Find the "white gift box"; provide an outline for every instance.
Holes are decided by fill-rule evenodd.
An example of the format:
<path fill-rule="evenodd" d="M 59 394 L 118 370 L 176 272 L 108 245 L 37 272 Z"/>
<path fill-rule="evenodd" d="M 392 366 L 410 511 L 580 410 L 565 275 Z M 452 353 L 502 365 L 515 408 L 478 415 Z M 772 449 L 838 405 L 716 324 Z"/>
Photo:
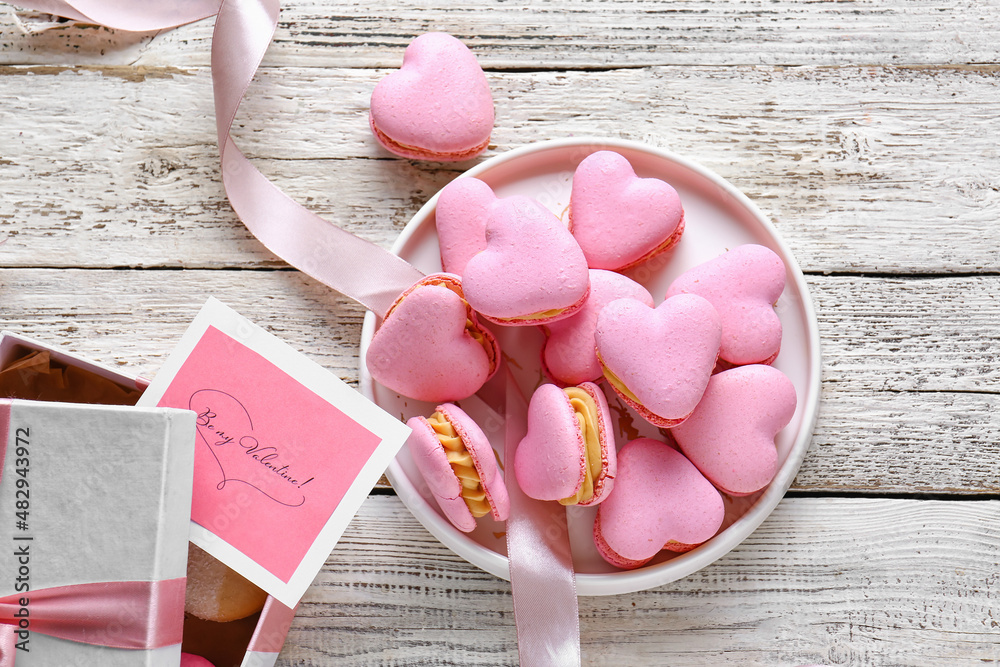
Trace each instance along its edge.
<path fill-rule="evenodd" d="M 4 631 L 29 651 L 14 650 L 17 667 L 95 665 L 111 667 L 140 665 L 174 667 L 180 663 L 180 643 L 148 649 L 120 648 L 89 644 L 43 634 L 32 612 L 29 593 L 57 587 L 96 582 L 169 582 L 186 577 L 196 414 L 187 410 L 0 399 L 0 439 L 7 414 L 6 454 L 0 457 L 0 598 L 14 597 L 9 621 L 0 621 L 0 651 L 4 650 Z M 293 611 L 269 598 L 262 613 L 247 620 L 250 629 L 234 635 L 242 645 L 227 647 L 234 665 L 273 666 L 292 620 Z M 83 370 L 117 384 L 124 392 L 145 389 L 146 381 L 5 331 L 0 336 L 0 371 L 32 351 L 48 351 L 53 364 Z M 97 621 L 98 640 L 113 644 L 133 619 L 131 612 Z M 184 623 L 182 606 L 164 604 L 171 618 L 156 618 L 162 628 Z M 230 667 L 224 661 L 215 667 Z"/>
<path fill-rule="evenodd" d="M 10 615 L 18 622 L 3 621 L 14 630 L 15 662 L 20 667 L 35 665 L 176 666 L 180 658 L 180 643 L 160 645 L 172 635 L 161 631 L 153 648 L 121 648 L 137 629 L 130 630 L 145 613 L 161 628 L 182 627 L 183 609 L 176 603 L 186 570 L 187 519 L 190 509 L 195 415 L 189 411 L 36 401 L 15 399 L 0 404 L 0 436 L 6 444 L 0 489 L 0 598 L 16 596 Z M 77 615 L 84 615 L 79 640 L 56 637 L 47 627 L 61 613 L 43 600 L 52 589 L 83 595 Z M 105 593 L 111 600 L 93 598 L 93 590 L 105 591 L 116 582 L 136 582 L 139 590 L 150 591 L 149 582 L 161 582 L 154 598 L 166 601 L 155 607 L 149 597 L 127 598 L 112 590 Z M 27 350 L 45 348 L 37 343 L 5 333 L 0 338 L 0 369 Z M 81 360 L 50 350 L 60 363 L 76 365 L 132 389 L 136 382 Z M 102 584 L 81 594 L 80 584 Z"/>

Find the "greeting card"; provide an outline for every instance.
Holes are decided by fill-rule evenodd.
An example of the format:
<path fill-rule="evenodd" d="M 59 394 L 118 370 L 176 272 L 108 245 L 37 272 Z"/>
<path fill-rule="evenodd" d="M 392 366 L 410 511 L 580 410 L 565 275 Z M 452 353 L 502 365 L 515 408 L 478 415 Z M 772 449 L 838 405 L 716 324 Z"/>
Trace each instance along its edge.
<path fill-rule="evenodd" d="M 197 413 L 191 541 L 237 571 L 289 607 L 295 607 L 366 496 L 408 436 L 409 429 L 314 362 L 213 298 L 204 306 L 138 404 L 185 408 Z"/>

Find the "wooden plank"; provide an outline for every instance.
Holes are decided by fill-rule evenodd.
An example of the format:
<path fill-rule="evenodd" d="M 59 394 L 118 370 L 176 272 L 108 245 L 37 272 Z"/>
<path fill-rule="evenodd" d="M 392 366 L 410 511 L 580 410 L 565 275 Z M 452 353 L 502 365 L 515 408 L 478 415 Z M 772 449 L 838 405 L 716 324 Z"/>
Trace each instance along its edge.
<path fill-rule="evenodd" d="M 618 136 L 664 147 L 707 165 L 747 193 L 773 220 L 806 270 L 816 272 L 930 273 L 1000 271 L 1000 191 L 994 186 L 1000 163 L 992 121 L 1000 114 L 997 66 L 957 68 L 655 68 L 606 72 L 492 74 L 499 118 L 488 157 L 531 142 L 574 135 Z M 0 183 L 0 232 L 13 235 L 0 257 L 5 266 L 98 266 L 273 267 L 282 265 L 257 245 L 234 217 L 219 184 L 209 71 L 55 70 L 48 68 L 0 68 Z M 252 87 L 236 132 L 241 146 L 281 188 L 313 210 L 382 245 L 388 246 L 409 217 L 464 166 L 413 163 L 392 158 L 375 144 L 366 122 L 368 99 L 381 71 L 295 69 L 263 73 Z M 57 243 L 71 233 L 73 243 Z"/>
<path fill-rule="evenodd" d="M 1000 371 L 990 361 L 1000 340 L 1000 320 L 996 295 L 999 286 L 995 276 L 973 276 L 917 278 L 832 276 L 809 276 L 807 280 L 817 313 L 825 365 L 824 381 L 848 390 L 874 390 L 888 392 L 978 392 L 993 395 L 1000 380 Z"/>
<path fill-rule="evenodd" d="M 878 391 L 853 392 L 825 382 L 820 407 L 820 415 L 809 451 L 794 484 L 794 488 L 822 491 L 856 491 L 918 495 L 924 493 L 1000 494 L 1000 415 L 1000 398 L 994 393 Z"/>
<path fill-rule="evenodd" d="M 798 490 L 870 492 L 1000 494 L 1000 398 L 995 391 L 998 370 L 987 361 L 1000 353 L 1000 306 L 996 301 L 1000 278 L 948 278 L 913 280 L 813 276 L 809 281 L 819 309 L 824 359 L 824 379 L 820 416 L 810 451 L 794 485 Z M 350 383 L 357 381 L 357 352 L 363 309 L 295 271 L 201 271 L 0 269 L 0 325 L 145 376 L 153 376 L 207 296 L 216 295 Z"/>
<path fill-rule="evenodd" d="M 364 308 L 296 271 L 99 271 L 62 269 L 58 270 L 0 270 L 0 325 L 108 364 L 127 368 L 130 373 L 152 378 L 208 297 L 214 295 L 304 353 L 346 381 L 357 383 L 357 350 Z"/>
<path fill-rule="evenodd" d="M 296 271 L 100 270 L 1 269 L 0 280 L 3 307 L 0 316 L 5 325 L 34 331 L 40 336 L 60 339 L 87 356 L 116 357 L 141 372 L 154 372 L 163 359 L 163 345 L 176 338 L 208 295 L 214 293 L 301 348 L 350 381 L 356 381 L 355 359 L 363 308 Z M 826 387 L 846 395 L 873 392 L 889 394 L 960 394 L 994 396 L 1000 370 L 987 361 L 1000 352 L 1000 307 L 994 295 L 1000 290 L 1000 277 L 912 279 L 810 276 L 808 282 L 818 313 Z"/>
<path fill-rule="evenodd" d="M 1000 655 L 996 601 L 1000 591 L 996 570 L 1000 554 L 1000 501 L 976 502 L 786 498 L 764 524 L 732 553 L 686 579 L 643 592 L 580 599 L 581 636 L 584 665 L 632 664 L 788 666 L 808 663 L 921 666 L 994 664 Z M 394 496 L 369 497 L 303 601 L 278 664 L 290 666 L 416 664 L 477 665 L 517 664 L 509 585 L 466 564 L 423 530 Z"/>
<path fill-rule="evenodd" d="M 665 3 L 652 0 L 580 2 L 576 0 L 553 0 L 543 3 L 476 3 L 469 0 L 406 1 L 380 7 L 354 0 L 297 0 L 284 3 L 279 27 L 267 63 L 280 67 L 397 67 L 403 49 L 415 36 L 435 29 L 453 34 L 469 44 L 486 68 L 574 69 L 631 67 L 655 65 L 726 65 L 739 64 L 800 65 L 977 63 L 997 61 L 1000 34 L 996 23 L 997 1 L 949 3 L 942 0 L 869 0 L 802 2 L 783 0 L 742 2 L 699 0 Z M 45 20 L 0 4 L 0 63 L 26 64 L 208 65 L 213 22 L 209 20 L 168 32 L 133 35 L 71 24 L 54 27 Z"/>

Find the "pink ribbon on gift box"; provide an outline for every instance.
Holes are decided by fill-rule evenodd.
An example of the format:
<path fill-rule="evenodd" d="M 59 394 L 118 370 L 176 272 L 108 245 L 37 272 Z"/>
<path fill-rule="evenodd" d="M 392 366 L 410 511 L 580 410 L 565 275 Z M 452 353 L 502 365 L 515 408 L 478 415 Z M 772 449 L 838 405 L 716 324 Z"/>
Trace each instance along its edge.
<path fill-rule="evenodd" d="M 170 28 L 217 14 L 211 61 L 223 184 L 234 210 L 250 231 L 274 254 L 322 283 L 354 299 L 382 318 L 403 290 L 407 289 L 424 275 L 401 258 L 334 225 L 295 202 L 270 181 L 241 153 L 230 134 L 235 115 L 277 27 L 279 0 L 177 0 L 152 6 L 130 0 L 24 0 L 20 3 L 35 9 L 125 30 L 142 31 Z M 567 530 L 547 531 L 553 521 L 565 522 L 564 510 L 525 497 L 510 478 L 507 486 L 512 489 L 512 517 L 508 521 L 508 551 L 520 661 L 523 666 L 544 665 L 572 667 L 580 664 L 579 623 L 575 582 Z M 503 378 L 507 383 L 506 402 L 507 454 L 509 458 L 525 426 L 524 401 L 512 387 L 513 378 Z"/>
<path fill-rule="evenodd" d="M 183 614 L 186 579 L 182 578 L 157 581 L 130 581 L 75 584 L 12 594 L 0 599 L 0 667 L 13 667 L 17 651 L 16 644 L 25 638 L 17 632 L 38 633 L 79 643 L 122 649 L 152 649 L 182 644 Z M 17 615 L 25 609 L 28 615 Z"/>

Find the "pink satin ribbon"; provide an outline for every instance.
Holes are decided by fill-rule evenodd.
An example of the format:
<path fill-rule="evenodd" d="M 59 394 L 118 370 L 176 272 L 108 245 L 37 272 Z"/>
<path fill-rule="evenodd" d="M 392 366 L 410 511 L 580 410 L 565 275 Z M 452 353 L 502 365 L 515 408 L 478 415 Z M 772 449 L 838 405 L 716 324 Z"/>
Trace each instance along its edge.
<path fill-rule="evenodd" d="M 252 234 L 274 254 L 311 277 L 358 302 L 382 318 L 399 294 L 423 277 L 422 272 L 390 252 L 335 225 L 298 204 L 265 177 L 241 152 L 229 134 L 236 112 L 272 38 L 278 20 L 279 0 L 173 0 L 157 3 L 124 0 L 20 0 L 23 6 L 123 30 L 146 31 L 169 28 L 218 14 L 212 44 L 212 69 L 223 184 L 233 209 Z"/>
<path fill-rule="evenodd" d="M 247 228 L 275 255 L 324 284 L 352 298 L 381 317 L 402 292 L 424 275 L 399 257 L 328 222 L 291 199 L 259 172 L 234 143 L 230 131 L 238 108 L 272 38 L 279 14 L 279 0 L 224 0 L 219 7 L 218 0 L 185 0 L 178 9 L 168 2 L 151 12 L 147 4 L 124 0 L 28 0 L 32 8 L 127 30 L 155 30 L 210 16 L 214 5 L 219 10 L 212 45 L 212 70 L 223 183 L 232 206 Z M 512 511 L 506 525 L 519 654 L 522 665 L 572 666 L 580 664 L 579 621 L 575 583 L 564 507 L 532 500 L 522 494 L 511 475 L 506 476 Z M 506 377 L 506 460 L 510 461 L 526 427 L 526 404 L 512 377 Z"/>
<path fill-rule="evenodd" d="M 565 508 L 557 503 L 539 501 L 528 497 L 521 490 L 512 474 L 515 451 L 527 428 L 527 403 L 509 369 L 505 366 L 505 481 L 510 501 L 510 513 L 505 525 L 520 667 L 572 667 L 581 665 L 578 603 Z"/>
<path fill-rule="evenodd" d="M 231 204 L 248 229 L 271 251 L 293 266 L 330 287 L 356 300 L 379 316 L 384 316 L 395 299 L 424 275 L 397 256 L 330 223 L 291 199 L 259 172 L 238 149 L 230 135 L 232 123 L 247 88 L 271 40 L 279 12 L 278 0 L 226 0 L 218 15 L 212 45 L 212 66 L 218 136 L 222 161 L 222 178 Z"/>
<path fill-rule="evenodd" d="M 172 28 L 216 15 L 223 0 L 170 0 L 166 2 L 154 2 L 135 0 L 18 0 L 17 4 L 29 9 L 61 16 L 80 21 L 128 31 L 145 32 Z"/>
<path fill-rule="evenodd" d="M 279 653 L 294 617 L 295 611 L 282 604 L 273 597 L 268 597 L 248 646 L 248 652 L 272 653 Z"/>
<path fill-rule="evenodd" d="M 0 599 L 0 667 L 13 667 L 19 618 L 14 615 L 21 609 L 20 598 L 29 598 L 28 631 L 86 644 L 123 649 L 152 649 L 181 644 L 182 639 L 185 577 L 153 582 L 127 581 L 67 585 L 12 594 Z"/>

